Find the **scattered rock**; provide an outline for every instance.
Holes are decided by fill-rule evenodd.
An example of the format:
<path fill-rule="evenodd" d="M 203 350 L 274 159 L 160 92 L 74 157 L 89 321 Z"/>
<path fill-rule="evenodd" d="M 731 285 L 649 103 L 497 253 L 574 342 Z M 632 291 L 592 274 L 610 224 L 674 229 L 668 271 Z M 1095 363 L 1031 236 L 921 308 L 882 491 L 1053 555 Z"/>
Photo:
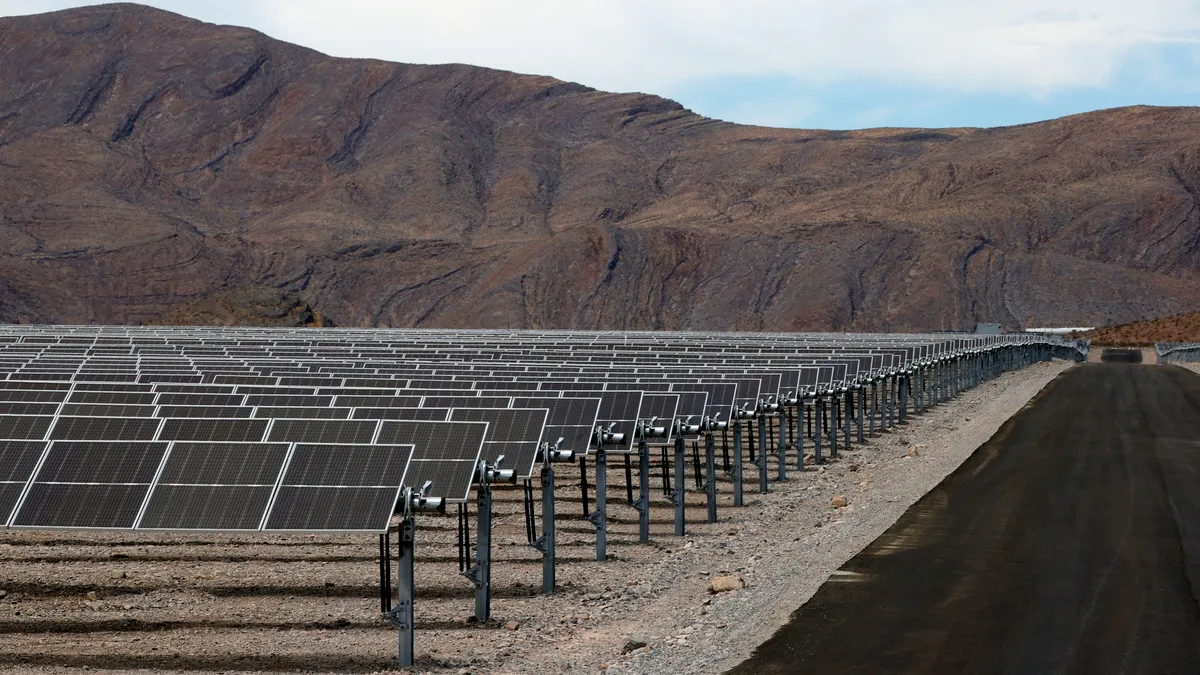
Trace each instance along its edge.
<path fill-rule="evenodd" d="M 88 599 L 88 600 L 93 601 L 97 600 L 97 595 L 95 591 L 90 591 L 86 594 Z"/>
<path fill-rule="evenodd" d="M 919 456 L 919 452 L 917 446 L 912 446 L 908 448 L 907 453 L 906 453 L 908 457 L 912 457 L 914 458 Z"/>
<path fill-rule="evenodd" d="M 5 590 L 0 589 L 0 599 L 4 599 L 7 595 L 7 591 Z"/>
<path fill-rule="evenodd" d="M 735 574 L 727 576 L 719 576 L 715 577 L 711 580 L 709 593 L 719 593 L 737 590 L 745 587 L 745 583 L 741 575 Z"/>
<path fill-rule="evenodd" d="M 646 641 L 633 638 L 631 638 L 626 641 L 621 650 L 621 654 L 627 654 L 639 649 L 641 649 L 648 646 Z"/>
<path fill-rule="evenodd" d="M 511 620 L 504 624 L 505 629 L 510 631 L 514 631 L 519 630 L 520 624 L 517 620 Z"/>
<path fill-rule="evenodd" d="M 848 506 L 849 502 L 847 496 L 843 495 L 838 495 L 833 497 L 830 501 L 830 506 L 834 508 L 844 508 Z"/>

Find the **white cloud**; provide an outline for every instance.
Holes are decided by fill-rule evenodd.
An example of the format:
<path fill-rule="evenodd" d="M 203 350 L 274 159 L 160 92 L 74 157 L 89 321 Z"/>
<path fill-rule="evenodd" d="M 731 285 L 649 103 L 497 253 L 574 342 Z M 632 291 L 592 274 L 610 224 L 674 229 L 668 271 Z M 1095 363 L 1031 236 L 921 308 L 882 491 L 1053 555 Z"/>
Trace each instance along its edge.
<path fill-rule="evenodd" d="M 1103 86 L 1133 56 L 1165 45 L 1200 44 L 1200 9 L 1190 0 L 1018 0 L 1004 2 L 961 0 L 725 0 L 260 0 L 256 2 L 156 0 L 152 4 L 207 20 L 250 25 L 271 35 L 340 56 L 369 57 L 416 63 L 462 62 L 522 72 L 552 75 L 609 90 L 672 94 L 690 83 L 713 78 L 776 77 L 819 83 L 865 79 L 904 82 L 964 92 L 992 92 L 1043 95 L 1068 88 Z M 0 15 L 80 4 L 60 0 L 0 0 Z"/>

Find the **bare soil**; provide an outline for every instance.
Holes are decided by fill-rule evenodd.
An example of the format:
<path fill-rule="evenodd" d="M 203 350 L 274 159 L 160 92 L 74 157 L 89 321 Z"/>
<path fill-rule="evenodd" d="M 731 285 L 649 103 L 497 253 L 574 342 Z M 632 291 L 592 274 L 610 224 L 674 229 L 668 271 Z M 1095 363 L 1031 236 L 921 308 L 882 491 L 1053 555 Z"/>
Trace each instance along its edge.
<path fill-rule="evenodd" d="M 745 508 L 732 509 L 729 481 L 720 484 L 719 523 L 704 524 L 703 492 L 689 492 L 688 535 L 672 536 L 672 509 L 660 490 L 652 491 L 652 543 L 638 545 L 636 512 L 626 505 L 622 464 L 610 464 L 609 561 L 595 562 L 593 526 L 583 520 L 577 468 L 558 471 L 559 592 L 542 596 L 540 555 L 526 544 L 520 489 L 498 489 L 492 622 L 473 622 L 473 588 L 458 573 L 455 515 L 420 517 L 417 543 L 416 672 L 459 673 L 716 672 L 735 665 L 786 621 L 831 573 L 891 525 L 911 505 L 963 461 L 1048 382 L 1071 365 L 1056 361 L 1002 376 L 816 468 L 811 466 L 759 496 L 749 464 Z M 20 673 L 91 669 L 110 671 L 381 671 L 393 667 L 396 635 L 379 616 L 377 542 L 373 536 L 152 535 L 135 533 L 6 531 L 0 538 L 0 667 Z M 747 588 L 716 595 L 707 593 L 712 576 L 740 573 Z M 828 505 L 834 495 L 847 495 L 850 506 L 836 510 Z M 648 644 L 623 654 L 630 639 Z"/>

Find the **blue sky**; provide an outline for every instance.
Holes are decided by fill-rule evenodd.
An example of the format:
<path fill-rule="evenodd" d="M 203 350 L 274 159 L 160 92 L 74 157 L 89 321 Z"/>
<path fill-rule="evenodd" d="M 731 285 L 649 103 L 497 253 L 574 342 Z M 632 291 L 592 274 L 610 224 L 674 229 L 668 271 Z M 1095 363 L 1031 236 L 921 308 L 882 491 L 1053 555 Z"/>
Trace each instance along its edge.
<path fill-rule="evenodd" d="M 670 97 L 699 113 L 736 122 L 777 126 L 842 129 L 881 126 L 1001 126 L 1123 105 L 1196 105 L 1200 99 L 1200 2 L 1189 0 L 1016 0 L 977 2 L 968 0 L 510 0 L 152 0 L 146 3 L 206 21 L 252 27 L 272 36 L 335 55 L 418 63 L 459 62 L 558 77 L 613 91 L 642 91 Z M 0 15 L 26 14 L 94 3 L 59 0 L 0 0 Z"/>

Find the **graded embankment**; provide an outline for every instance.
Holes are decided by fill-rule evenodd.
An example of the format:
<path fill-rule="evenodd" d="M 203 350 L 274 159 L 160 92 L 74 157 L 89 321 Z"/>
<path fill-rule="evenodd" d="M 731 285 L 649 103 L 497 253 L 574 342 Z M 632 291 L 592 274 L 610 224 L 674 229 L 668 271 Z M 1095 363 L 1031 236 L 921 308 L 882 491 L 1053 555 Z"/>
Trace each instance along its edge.
<path fill-rule="evenodd" d="M 908 510 L 896 524 L 834 574 L 779 632 L 732 673 L 836 672 L 841 673 L 1083 673 L 1106 672 L 1200 673 L 1200 607 L 1196 591 L 1200 575 L 1200 392 L 1200 377 L 1179 368 L 1107 364 L 1080 366 L 1061 375 L 945 481 Z"/>

